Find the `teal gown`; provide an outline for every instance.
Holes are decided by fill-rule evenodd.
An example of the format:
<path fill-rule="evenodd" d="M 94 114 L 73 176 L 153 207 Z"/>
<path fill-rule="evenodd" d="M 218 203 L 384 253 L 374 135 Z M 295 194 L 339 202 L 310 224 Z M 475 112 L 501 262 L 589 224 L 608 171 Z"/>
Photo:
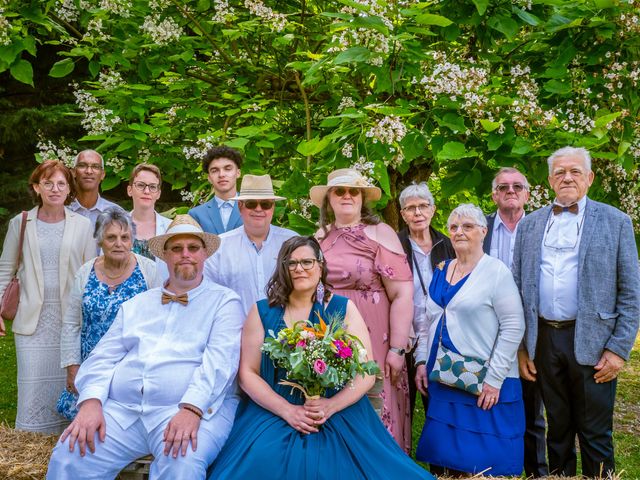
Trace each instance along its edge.
<path fill-rule="evenodd" d="M 336 413 L 315 433 L 304 435 L 295 430 L 283 419 L 246 398 L 239 405 L 232 430 L 223 448 L 209 471 L 208 480 L 259 478 L 263 480 L 291 480 L 390 479 L 433 479 L 434 477 L 405 454 L 385 428 L 365 395 L 354 404 Z M 277 383 L 285 377 L 285 371 L 276 368 L 270 358 L 263 352 L 260 370 L 261 377 L 280 395 L 295 405 L 305 403 L 300 393 Z M 269 307 L 266 299 L 256 303 L 266 336 L 271 329 L 276 335 L 285 326 L 282 307 Z M 326 308 L 317 302 L 313 307 L 310 316 L 311 321 L 317 322 L 316 312 L 320 313 L 323 319 L 345 316 L 348 299 L 334 294 Z M 338 392 L 328 392 L 327 397 Z"/>

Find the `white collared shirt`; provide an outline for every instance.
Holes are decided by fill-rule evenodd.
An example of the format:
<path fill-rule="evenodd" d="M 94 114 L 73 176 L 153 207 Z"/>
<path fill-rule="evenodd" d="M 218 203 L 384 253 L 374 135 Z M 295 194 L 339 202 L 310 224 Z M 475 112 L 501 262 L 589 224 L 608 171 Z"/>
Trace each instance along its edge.
<path fill-rule="evenodd" d="M 499 211 L 497 211 L 495 217 L 492 233 L 490 251 L 490 256 L 501 259 L 510 269 L 512 264 L 516 237 L 518 226 L 520 222 L 525 215 L 524 212 L 513 231 L 512 233 L 504 223 L 501 218 Z"/>
<path fill-rule="evenodd" d="M 221 218 L 225 230 L 226 230 L 234 205 L 235 201 L 234 199 L 224 200 L 218 197 L 219 196 L 214 196 Z"/>
<path fill-rule="evenodd" d="M 271 225 L 267 236 L 259 250 L 246 234 L 244 225 L 221 235 L 221 247 L 205 263 L 204 275 L 210 280 L 233 290 L 240 296 L 245 315 L 257 301 L 266 297 L 266 285 L 275 271 L 277 257 L 283 243 L 288 239 L 299 234 L 291 230 Z"/>
<path fill-rule="evenodd" d="M 99 215 L 105 211 L 109 207 L 117 206 L 117 204 L 105 199 L 98 194 L 98 197 L 95 205 L 89 208 L 84 207 L 76 198 L 70 203 L 68 207 L 73 211 L 82 215 L 90 220 L 92 224 L 92 233 L 95 228 L 96 221 Z"/>
<path fill-rule="evenodd" d="M 546 319 L 559 321 L 576 319 L 578 308 L 578 269 L 579 249 L 585 215 L 586 195 L 578 203 L 579 210 L 577 215 L 566 211 L 556 215 L 551 212 L 546 225 L 541 248 L 539 299 L 539 314 Z"/>
<path fill-rule="evenodd" d="M 189 305 L 172 302 L 162 305 L 161 298 L 164 288 L 155 288 L 139 294 L 122 305 L 111 327 L 79 369 L 75 384 L 80 394 L 78 403 L 91 398 L 99 399 L 107 412 L 125 429 L 140 419 L 149 431 L 177 412 L 181 403 L 191 404 L 202 410 L 205 421 L 217 412 L 225 401 L 237 402 L 237 388 L 235 379 L 239 362 L 241 331 L 245 317 L 238 297 L 234 292 L 203 279 L 201 284 L 188 292 Z"/>
<path fill-rule="evenodd" d="M 413 255 L 413 259 L 410 258 L 407 260 L 413 263 L 413 274 L 414 292 L 413 301 L 414 305 L 413 328 L 416 335 L 421 329 L 421 324 L 425 320 L 427 299 L 429 295 L 429 288 L 433 275 L 431 264 L 430 253 L 425 253 L 419 245 L 411 238 L 409 238 L 411 244 Z M 418 273 L 418 269 L 422 277 L 424 287 L 426 291 L 426 295 L 424 294 Z"/>

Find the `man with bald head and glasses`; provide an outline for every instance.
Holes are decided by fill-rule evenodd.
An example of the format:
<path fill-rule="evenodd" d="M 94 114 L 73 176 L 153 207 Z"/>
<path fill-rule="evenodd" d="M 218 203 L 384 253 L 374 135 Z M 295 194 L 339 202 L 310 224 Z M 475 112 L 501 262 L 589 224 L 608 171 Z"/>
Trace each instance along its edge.
<path fill-rule="evenodd" d="M 556 196 L 553 203 L 530 214 L 519 223 L 512 269 L 523 300 L 526 324 L 525 338 L 519 354 L 520 375 L 525 379 L 539 382 L 548 419 L 547 444 L 550 474 L 576 476 L 576 434 L 580 445 L 583 476 L 605 478 L 614 472 L 615 468 L 612 434 L 617 375 L 628 358 L 636 337 L 640 314 L 640 276 L 637 250 L 631 218 L 614 207 L 589 199 L 586 194 L 594 179 L 589 152 L 585 148 L 564 147 L 553 153 L 548 160 L 550 185 Z"/>
<path fill-rule="evenodd" d="M 483 243 L 484 252 L 501 260 L 511 269 L 516 236 L 519 223 L 525 216 L 524 208 L 530 196 L 530 187 L 526 178 L 518 169 L 510 167 L 502 167 L 492 180 L 492 198 L 497 207 L 497 211 L 487 215 L 487 234 Z M 525 438 L 524 467 L 527 477 L 542 477 L 548 475 L 548 470 L 546 458 L 545 427 L 544 409 L 540 389 L 536 383 L 522 378 L 522 385 L 526 425 Z"/>
<path fill-rule="evenodd" d="M 243 225 L 220 236 L 222 243 L 220 248 L 205 264 L 205 274 L 210 280 L 232 289 L 241 297 L 245 315 L 257 301 L 266 297 L 266 285 L 275 270 L 277 257 L 283 243 L 288 239 L 298 234 L 294 231 L 271 224 L 275 209 L 275 202 L 286 198 L 275 195 L 270 175 L 259 176 L 248 174 L 242 178 L 240 193 L 236 198 Z"/>

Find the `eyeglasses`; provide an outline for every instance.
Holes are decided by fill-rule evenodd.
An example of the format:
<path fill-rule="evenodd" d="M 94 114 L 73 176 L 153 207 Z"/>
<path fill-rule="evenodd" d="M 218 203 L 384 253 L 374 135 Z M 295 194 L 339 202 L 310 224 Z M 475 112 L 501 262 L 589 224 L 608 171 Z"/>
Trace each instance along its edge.
<path fill-rule="evenodd" d="M 521 183 L 514 183 L 512 184 L 498 184 L 495 189 L 497 191 L 501 193 L 503 193 L 508 192 L 512 188 L 515 193 L 519 193 L 525 190 L 525 186 Z"/>
<path fill-rule="evenodd" d="M 150 184 L 144 182 L 138 181 L 137 181 L 132 184 L 138 191 L 143 192 L 147 187 L 150 193 L 155 193 L 159 191 L 159 184 L 152 183 Z"/>
<path fill-rule="evenodd" d="M 52 191 L 54 187 L 55 186 L 56 186 L 58 191 L 63 191 L 67 189 L 69 185 L 65 182 L 59 182 L 55 183 L 50 181 L 44 181 L 39 183 L 40 186 L 47 191 Z"/>
<path fill-rule="evenodd" d="M 89 164 L 82 162 L 75 164 L 76 169 L 85 171 L 90 170 L 96 171 L 100 171 L 104 168 L 99 164 Z"/>
<path fill-rule="evenodd" d="M 295 271 L 299 265 L 306 271 L 312 269 L 318 260 L 314 258 L 307 258 L 299 260 L 293 260 L 291 259 L 286 262 L 285 263 L 289 271 Z"/>
<path fill-rule="evenodd" d="M 348 192 L 350 196 L 355 197 L 361 194 L 361 190 L 357 188 L 336 187 L 331 191 L 337 196 L 342 197 Z"/>
<path fill-rule="evenodd" d="M 482 225 L 471 223 L 464 223 L 460 225 L 454 224 L 452 224 L 448 226 L 448 230 L 453 233 L 457 233 L 456 232 L 461 229 L 463 233 L 468 233 L 470 232 L 477 227 L 481 226 Z"/>
<path fill-rule="evenodd" d="M 195 254 L 199 252 L 200 250 L 204 248 L 202 245 L 193 244 L 191 245 L 184 246 L 176 245 L 174 246 L 169 248 L 170 251 L 175 254 L 181 254 L 184 250 L 186 248 L 190 254 Z"/>
<path fill-rule="evenodd" d="M 571 238 L 562 237 L 556 232 L 549 241 L 549 232 L 554 224 L 555 220 L 555 216 L 552 215 L 548 226 L 545 233 L 543 246 L 558 251 L 571 251 L 575 249 L 580 238 L 580 233 L 584 220 L 584 214 L 579 223 L 576 223 L 576 234 L 574 239 L 572 235 Z"/>
<path fill-rule="evenodd" d="M 243 202 L 244 207 L 250 210 L 255 210 L 259 204 L 262 210 L 269 210 L 274 207 L 276 201 L 272 200 L 247 200 Z"/>
<path fill-rule="evenodd" d="M 426 212 L 432 205 L 428 203 L 423 203 L 425 204 L 421 204 L 413 206 L 409 206 L 402 208 L 402 211 L 404 211 L 413 215 L 415 215 L 419 212 Z"/>

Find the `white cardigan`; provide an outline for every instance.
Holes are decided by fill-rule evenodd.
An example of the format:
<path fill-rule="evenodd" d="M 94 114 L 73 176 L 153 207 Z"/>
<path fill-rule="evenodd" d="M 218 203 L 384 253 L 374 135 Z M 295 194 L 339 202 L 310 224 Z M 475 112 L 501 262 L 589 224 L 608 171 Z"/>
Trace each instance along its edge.
<path fill-rule="evenodd" d="M 60 339 L 61 351 L 61 369 L 71 365 L 79 365 L 81 362 L 81 348 L 82 306 L 84 291 L 96 258 L 82 265 L 76 274 L 72 288 L 69 297 L 68 307 L 64 316 Z M 148 288 L 150 289 L 161 286 L 162 282 L 161 278 L 157 270 L 155 262 L 138 254 L 134 254 Z"/>
<path fill-rule="evenodd" d="M 517 352 L 525 330 L 524 316 L 521 298 L 511 272 L 502 261 L 484 254 L 464 284 L 456 294 L 446 308 L 446 324 L 451 340 L 461 354 L 490 360 L 485 382 L 494 387 L 500 389 L 506 377 L 519 377 L 517 357 Z M 429 298 L 427 304 L 426 322 L 422 322 L 423 327 L 419 333 L 419 342 L 415 352 L 416 361 L 426 361 L 429 357 L 431 344 L 440 331 L 436 326 L 444 310 Z"/>

